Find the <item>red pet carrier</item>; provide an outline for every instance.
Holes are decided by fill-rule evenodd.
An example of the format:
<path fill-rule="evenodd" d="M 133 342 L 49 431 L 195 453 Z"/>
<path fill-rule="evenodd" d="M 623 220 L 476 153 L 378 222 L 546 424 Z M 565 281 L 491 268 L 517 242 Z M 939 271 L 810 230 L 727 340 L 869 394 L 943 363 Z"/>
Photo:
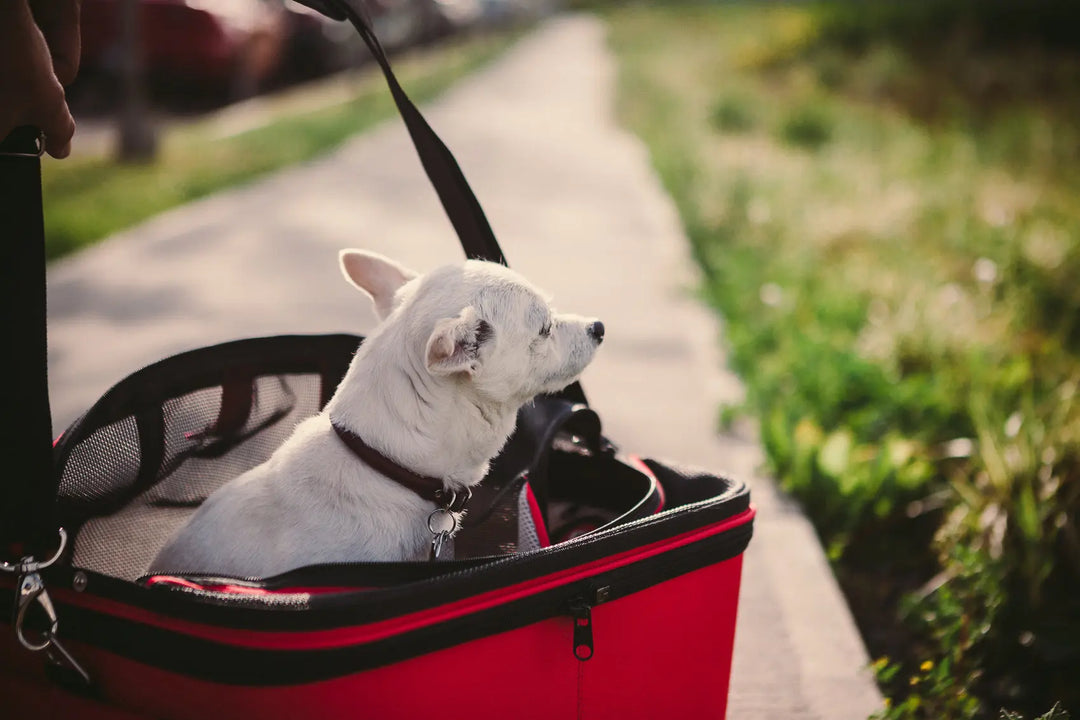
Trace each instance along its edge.
<path fill-rule="evenodd" d="M 151 365 L 115 385 L 52 446 L 46 378 L 44 279 L 37 133 L 17 131 L 0 148 L 0 210 L 15 230 L 0 246 L 11 350 L 3 356 L 12 382 L 1 440 L 7 465 L 0 507 L 0 601 L 14 610 L 0 621 L 0 717 L 75 718 L 327 717 L 406 718 L 724 717 L 726 709 L 742 554 L 751 536 L 753 512 L 746 487 L 727 478 L 623 454 L 606 437 L 578 385 L 522 409 L 515 433 L 491 468 L 454 543 L 453 559 L 422 563 L 355 563 L 306 567 L 272 578 L 219 577 L 207 572 L 161 574 L 149 564 L 169 535 L 218 487 L 269 457 L 300 419 L 318 412 L 333 393 L 362 338 L 342 335 L 258 338 L 192 351 Z M 309 1 L 310 6 L 355 26 L 379 62 L 426 169 L 469 257 L 505 262 L 486 219 L 451 155 L 398 85 L 368 23 L 344 0 Z"/>

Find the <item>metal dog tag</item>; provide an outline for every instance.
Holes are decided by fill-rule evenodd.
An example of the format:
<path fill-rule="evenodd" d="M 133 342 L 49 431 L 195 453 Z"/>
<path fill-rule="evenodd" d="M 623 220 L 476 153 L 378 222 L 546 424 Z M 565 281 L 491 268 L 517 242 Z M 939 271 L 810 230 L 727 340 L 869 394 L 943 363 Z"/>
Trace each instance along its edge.
<path fill-rule="evenodd" d="M 432 534 L 432 549 L 430 559 L 434 560 L 439 557 L 446 543 L 457 529 L 458 521 L 456 514 L 445 508 L 438 508 L 429 515 L 427 522 L 428 529 Z"/>
<path fill-rule="evenodd" d="M 433 537 L 432 544 L 432 559 L 437 559 L 441 553 L 445 542 L 449 540 L 450 536 L 449 532 L 444 531 L 437 534 Z"/>

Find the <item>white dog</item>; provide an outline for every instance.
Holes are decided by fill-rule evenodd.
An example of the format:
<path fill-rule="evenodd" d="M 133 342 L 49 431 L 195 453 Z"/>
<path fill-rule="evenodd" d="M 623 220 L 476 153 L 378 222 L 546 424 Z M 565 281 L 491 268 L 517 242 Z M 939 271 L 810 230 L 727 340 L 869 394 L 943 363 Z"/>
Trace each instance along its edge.
<path fill-rule="evenodd" d="M 372 298 L 380 324 L 361 346 L 338 389 L 322 413 L 299 424 L 291 437 L 265 462 L 216 490 L 164 547 L 150 566 L 154 572 L 204 572 L 246 577 L 265 577 L 306 565 L 331 562 L 423 560 L 430 557 L 434 536 L 457 529 L 460 512 L 436 512 L 439 505 L 400 483 L 381 463 L 362 460 L 343 438 L 355 437 L 398 470 L 441 483 L 449 500 L 480 482 L 514 428 L 517 411 L 537 394 L 557 391 L 575 380 L 591 360 L 603 338 L 604 326 L 594 319 L 554 313 L 542 294 L 519 275 L 495 263 L 468 261 L 421 276 L 378 254 L 346 249 L 339 256 L 345 278 Z"/>

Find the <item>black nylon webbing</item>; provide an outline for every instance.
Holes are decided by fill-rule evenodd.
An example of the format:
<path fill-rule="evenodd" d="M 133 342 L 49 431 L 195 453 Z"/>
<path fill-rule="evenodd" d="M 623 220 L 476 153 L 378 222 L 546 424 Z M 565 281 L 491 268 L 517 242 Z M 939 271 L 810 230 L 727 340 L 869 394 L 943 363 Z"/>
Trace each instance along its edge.
<path fill-rule="evenodd" d="M 339 8 L 359 33 L 382 70 L 394 100 L 410 134 L 425 171 L 434 188 L 468 258 L 486 260 L 506 265 L 506 260 L 480 204 L 465 178 L 453 155 L 430 126 L 399 84 L 380 43 L 363 13 L 346 0 L 328 0 L 327 4 Z"/>
<path fill-rule="evenodd" d="M 0 143 L 0 300 L 2 304 L 4 349 L 0 352 L 0 377 L 5 382 L 0 418 L 0 560 L 18 560 L 12 553 L 29 553 L 41 558 L 50 557 L 57 544 L 55 513 L 56 487 L 52 457 L 52 432 L 47 380 L 46 291 L 40 160 L 36 155 L 38 134 L 35 128 L 19 128 Z M 15 156 L 10 153 L 24 153 L 29 156 Z"/>

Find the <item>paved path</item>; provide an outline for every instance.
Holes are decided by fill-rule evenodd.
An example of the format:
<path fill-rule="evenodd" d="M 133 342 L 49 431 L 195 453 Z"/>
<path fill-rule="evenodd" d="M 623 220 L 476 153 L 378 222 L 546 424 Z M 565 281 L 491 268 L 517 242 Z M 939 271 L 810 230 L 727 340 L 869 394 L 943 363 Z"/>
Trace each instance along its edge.
<path fill-rule="evenodd" d="M 662 190 L 640 142 L 617 127 L 612 116 L 614 69 L 597 20 L 570 15 L 549 22 L 489 69 L 463 83 L 430 108 L 429 118 L 457 155 L 486 209 L 512 265 L 555 295 L 559 307 L 602 317 L 608 330 L 606 344 L 582 381 L 610 436 L 633 451 L 700 464 L 749 480 L 759 512 L 754 539 L 746 555 L 729 717 L 734 720 L 783 719 L 862 720 L 881 701 L 865 670 L 865 652 L 808 522 L 778 497 L 771 483 L 754 475 L 761 458 L 753 440 L 714 435 L 718 402 L 738 398 L 741 388 L 717 354 L 719 331 L 714 318 L 689 297 L 695 282 L 677 214 Z M 360 137 L 330 157 L 172 212 L 50 268 L 51 380 L 57 426 L 62 427 L 119 377 L 169 353 L 239 337 L 291 332 L 366 331 L 374 321 L 365 301 L 343 283 L 336 267 L 336 251 L 347 246 L 374 248 L 421 270 L 461 258 L 459 247 L 399 123 L 390 123 Z"/>

